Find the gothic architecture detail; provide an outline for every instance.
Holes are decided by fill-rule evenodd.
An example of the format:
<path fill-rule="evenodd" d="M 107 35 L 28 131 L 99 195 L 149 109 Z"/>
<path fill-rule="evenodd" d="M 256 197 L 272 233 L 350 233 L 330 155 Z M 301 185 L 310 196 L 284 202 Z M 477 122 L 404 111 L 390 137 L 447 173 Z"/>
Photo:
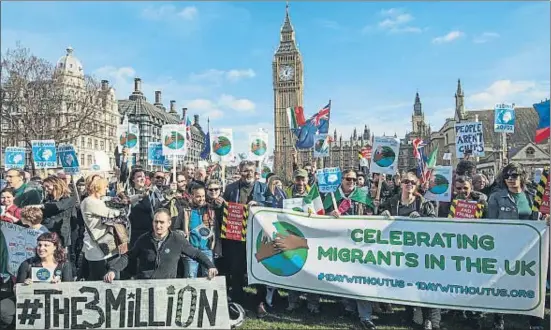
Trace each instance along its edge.
<path fill-rule="evenodd" d="M 292 168 L 292 154 L 296 139 L 290 130 L 286 112 L 286 108 L 292 108 L 303 105 L 304 80 L 303 75 L 303 65 L 302 58 L 297 45 L 293 26 L 292 26 L 289 14 L 289 7 L 287 4 L 284 22 L 281 28 L 280 35 L 280 42 L 273 59 L 272 66 L 274 97 L 274 135 L 275 139 L 274 164 L 274 170 L 287 178 L 291 178 Z M 299 153 L 298 161 L 301 163 L 310 159 L 311 151 Z"/>
<path fill-rule="evenodd" d="M 400 154 L 398 166 L 400 171 L 404 171 L 413 168 L 417 166 L 417 162 L 413 155 L 413 148 L 411 143 L 414 139 L 419 138 L 428 143 L 430 136 L 430 127 L 426 122 L 419 93 L 417 92 L 415 96 L 413 107 L 411 132 L 405 134 L 405 138 L 401 140 L 400 149 Z"/>

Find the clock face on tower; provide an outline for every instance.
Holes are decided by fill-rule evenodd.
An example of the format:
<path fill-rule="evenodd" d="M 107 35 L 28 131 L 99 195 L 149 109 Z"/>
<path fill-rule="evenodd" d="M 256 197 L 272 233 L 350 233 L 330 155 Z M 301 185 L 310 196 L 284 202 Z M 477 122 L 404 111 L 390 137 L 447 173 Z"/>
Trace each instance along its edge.
<path fill-rule="evenodd" d="M 282 66 L 279 71 L 279 78 L 284 81 L 287 81 L 293 79 L 294 75 L 294 68 L 290 66 Z"/>

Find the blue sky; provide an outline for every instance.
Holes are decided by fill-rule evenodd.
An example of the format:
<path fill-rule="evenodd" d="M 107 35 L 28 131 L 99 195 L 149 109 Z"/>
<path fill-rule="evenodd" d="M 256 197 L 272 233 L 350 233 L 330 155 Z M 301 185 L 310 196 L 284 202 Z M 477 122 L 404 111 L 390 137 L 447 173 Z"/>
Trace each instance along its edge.
<path fill-rule="evenodd" d="M 403 134 L 409 129 L 415 92 L 419 91 L 425 114 L 433 129 L 439 129 L 446 117 L 452 117 L 457 79 L 461 77 L 468 109 L 492 108 L 496 102 L 513 102 L 518 105 L 529 106 L 549 95 L 550 65 L 550 3 L 516 2 L 290 2 L 290 14 L 305 66 L 305 111 L 310 115 L 332 99 L 331 132 L 335 127 L 347 139 L 355 126 L 362 130 L 365 123 L 377 134 Z M 211 127 L 233 128 L 239 151 L 244 151 L 247 133 L 261 127 L 268 129 L 273 137 L 273 97 L 271 64 L 285 13 L 285 2 L 76 2 L 3 2 L 1 10 L 1 47 L 3 52 L 19 41 L 36 55 L 54 62 L 63 55 L 67 46 L 72 46 L 86 73 L 109 81 L 116 89 L 118 99 L 126 99 L 133 88 L 133 77 L 141 77 L 147 99 L 153 101 L 154 90 L 162 90 L 165 106 L 174 98 L 179 109 L 187 105 L 191 114 L 199 114 L 205 127 L 207 115 L 211 118 Z"/>

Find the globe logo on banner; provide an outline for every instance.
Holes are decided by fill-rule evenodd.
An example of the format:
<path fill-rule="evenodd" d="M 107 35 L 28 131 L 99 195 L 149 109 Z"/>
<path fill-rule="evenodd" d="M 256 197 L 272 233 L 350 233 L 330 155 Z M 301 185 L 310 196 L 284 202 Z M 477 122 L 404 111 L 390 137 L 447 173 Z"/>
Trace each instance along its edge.
<path fill-rule="evenodd" d="M 213 149 L 215 153 L 219 156 L 225 156 L 229 154 L 232 148 L 230 140 L 227 137 L 223 136 L 219 136 L 217 140 L 213 141 Z"/>
<path fill-rule="evenodd" d="M 513 104 L 495 104 L 495 110 L 494 131 L 501 133 L 514 133 L 515 119 L 515 112 Z"/>
<path fill-rule="evenodd" d="M 291 248 L 284 251 L 277 250 L 273 247 L 273 243 L 261 230 L 256 241 L 256 252 L 255 256 L 256 260 L 264 266 L 271 274 L 282 277 L 289 277 L 299 272 L 305 265 L 308 255 L 308 248 L 307 241 L 301 231 L 293 225 L 287 222 L 274 222 L 273 224 L 277 231 L 277 239 L 288 240 L 287 244 Z"/>

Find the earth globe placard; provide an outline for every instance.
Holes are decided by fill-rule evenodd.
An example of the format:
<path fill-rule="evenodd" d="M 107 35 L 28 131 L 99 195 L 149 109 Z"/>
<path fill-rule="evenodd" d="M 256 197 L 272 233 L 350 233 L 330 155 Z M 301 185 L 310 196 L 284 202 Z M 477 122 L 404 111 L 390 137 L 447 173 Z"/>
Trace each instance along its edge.
<path fill-rule="evenodd" d="M 271 173 L 271 171 L 270 167 L 266 166 L 263 166 L 262 169 L 261 174 L 262 178 L 266 178 L 269 173 Z"/>
<path fill-rule="evenodd" d="M 393 149 L 391 147 L 387 146 L 380 146 L 375 152 L 373 160 L 380 167 L 388 167 L 392 165 L 394 163 L 396 156 Z"/>
<path fill-rule="evenodd" d="M 259 156 L 261 156 L 265 154 L 267 149 L 267 145 L 265 141 L 261 139 L 258 138 L 253 140 L 251 144 L 251 151 L 254 155 Z"/>
<path fill-rule="evenodd" d="M 449 183 L 448 179 L 444 176 L 440 174 L 435 174 L 432 178 L 429 185 L 429 191 L 434 194 L 445 194 L 449 187 Z"/>
<path fill-rule="evenodd" d="M 212 144 L 214 153 L 219 156 L 225 156 L 229 154 L 232 148 L 232 146 L 230 140 L 225 136 L 219 136 L 214 140 Z"/>
<path fill-rule="evenodd" d="M 317 139 L 314 146 L 316 152 L 321 153 L 323 151 L 323 147 L 324 145 L 325 139 Z"/>
<path fill-rule="evenodd" d="M 122 146 L 125 146 L 129 148 L 133 148 L 137 145 L 137 141 L 138 139 L 135 133 L 122 133 L 119 139 L 121 147 Z"/>
<path fill-rule="evenodd" d="M 270 250 L 272 243 L 268 241 L 264 235 L 263 231 L 261 231 L 258 236 L 256 242 L 256 249 L 257 253 L 263 250 L 272 251 L 272 253 L 268 253 L 269 256 L 260 260 L 260 263 L 273 275 L 284 277 L 289 277 L 299 272 L 305 265 L 308 255 L 308 248 L 302 247 L 293 250 L 289 250 L 281 252 Z M 286 236 L 290 234 L 303 238 L 305 238 L 302 232 L 292 224 L 280 221 L 273 224 L 279 234 Z"/>
<path fill-rule="evenodd" d="M 185 137 L 180 133 L 176 131 L 172 131 L 164 137 L 164 146 L 165 146 L 170 149 L 177 150 L 181 149 L 184 147 L 185 143 Z"/>

